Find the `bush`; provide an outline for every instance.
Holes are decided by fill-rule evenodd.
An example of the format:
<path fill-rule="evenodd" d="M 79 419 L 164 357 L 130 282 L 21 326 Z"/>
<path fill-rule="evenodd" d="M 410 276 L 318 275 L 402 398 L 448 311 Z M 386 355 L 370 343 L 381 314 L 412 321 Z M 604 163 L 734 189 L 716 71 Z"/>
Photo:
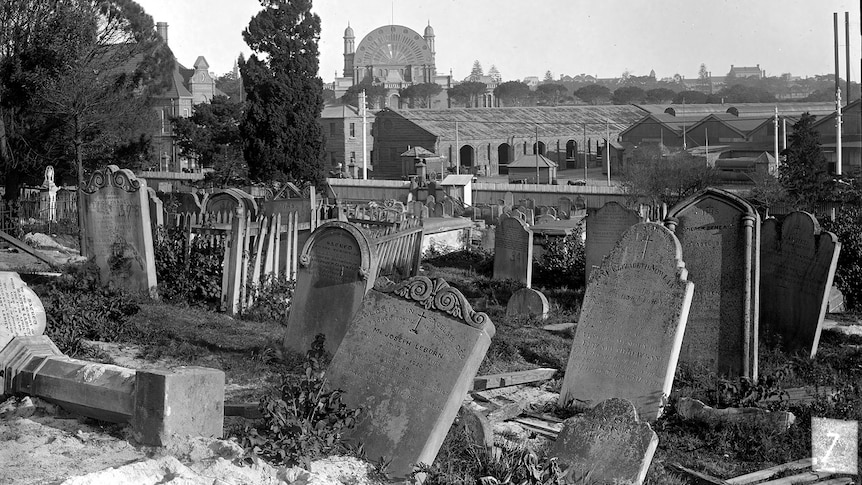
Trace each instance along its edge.
<path fill-rule="evenodd" d="M 189 254 L 187 263 L 184 252 L 185 235 L 180 227 L 162 227 L 157 228 L 154 240 L 154 250 L 156 271 L 159 284 L 159 294 L 163 299 L 173 302 L 183 302 L 193 306 L 199 306 L 211 309 L 219 309 L 221 302 L 222 268 L 225 248 L 223 242 L 212 244 L 205 237 L 196 237 L 189 244 Z"/>
<path fill-rule="evenodd" d="M 835 276 L 835 283 L 844 295 L 848 309 L 856 309 L 858 305 L 862 305 L 862 209 L 857 205 L 843 205 L 838 213 L 835 221 L 824 221 L 823 225 L 826 230 L 835 233 L 842 245 Z"/>
<path fill-rule="evenodd" d="M 550 238 L 546 235 L 543 244 L 546 252 L 535 262 L 534 267 L 533 283 L 540 286 L 553 287 L 566 286 L 572 288 L 584 287 L 585 269 L 585 245 L 583 239 L 583 227 L 580 223 L 571 233 L 562 238 Z"/>
<path fill-rule="evenodd" d="M 241 318 L 254 321 L 279 323 L 283 325 L 287 324 L 296 282 L 287 279 L 286 275 L 273 276 L 267 274 L 259 285 L 250 285 L 248 291 L 256 296 L 251 307 L 243 311 Z"/>
<path fill-rule="evenodd" d="M 422 261 L 436 267 L 445 267 L 463 269 L 472 273 L 489 277 L 493 275 L 494 256 L 493 252 L 478 248 L 470 248 L 463 250 L 450 252 L 443 254 L 433 247 L 426 251 Z"/>
<path fill-rule="evenodd" d="M 74 357 L 82 351 L 81 340 L 86 339 L 112 342 L 132 339 L 136 334 L 136 330 L 128 324 L 128 319 L 139 311 L 139 306 L 131 295 L 118 288 L 102 286 L 99 279 L 99 271 L 94 263 L 90 262 L 80 267 L 74 267 L 69 272 L 54 280 L 34 286 L 34 291 L 39 295 L 47 313 L 47 326 L 46 333 L 64 354 Z"/>

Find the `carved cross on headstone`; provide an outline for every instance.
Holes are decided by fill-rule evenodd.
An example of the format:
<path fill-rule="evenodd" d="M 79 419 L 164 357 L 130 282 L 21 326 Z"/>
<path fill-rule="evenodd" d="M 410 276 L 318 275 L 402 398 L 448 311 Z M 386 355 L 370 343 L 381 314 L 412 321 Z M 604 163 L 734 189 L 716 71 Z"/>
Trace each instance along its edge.
<path fill-rule="evenodd" d="M 649 243 L 653 241 L 652 236 L 649 234 L 645 234 L 641 235 L 642 239 L 641 239 L 644 243 L 643 251 L 641 256 L 641 260 L 645 258 L 645 254 L 648 248 Z"/>
<path fill-rule="evenodd" d="M 414 333 L 414 334 L 418 334 L 418 330 L 419 326 L 421 323 L 423 318 L 426 318 L 425 311 L 423 310 L 422 309 L 421 314 L 418 314 L 418 319 L 417 319 L 415 327 L 410 331 Z"/>

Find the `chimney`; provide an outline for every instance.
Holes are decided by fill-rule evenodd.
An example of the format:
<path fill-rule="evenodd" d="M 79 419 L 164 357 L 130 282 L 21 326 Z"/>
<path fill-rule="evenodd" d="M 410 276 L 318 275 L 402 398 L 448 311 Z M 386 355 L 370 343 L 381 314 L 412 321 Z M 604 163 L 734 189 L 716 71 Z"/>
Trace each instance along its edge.
<path fill-rule="evenodd" d="M 162 38 L 166 45 L 168 43 L 168 22 L 157 22 L 156 26 L 158 35 Z"/>

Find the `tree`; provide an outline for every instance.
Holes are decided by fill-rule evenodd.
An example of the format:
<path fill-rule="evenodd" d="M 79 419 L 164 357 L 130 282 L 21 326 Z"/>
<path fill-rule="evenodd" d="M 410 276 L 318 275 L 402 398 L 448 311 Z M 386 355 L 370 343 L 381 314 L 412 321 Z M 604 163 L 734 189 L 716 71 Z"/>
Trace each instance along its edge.
<path fill-rule="evenodd" d="M 568 92 L 567 88 L 560 84 L 548 83 L 537 86 L 536 93 L 539 99 L 539 104 L 549 106 L 556 106 Z"/>
<path fill-rule="evenodd" d="M 499 84 L 500 83 L 502 82 L 502 77 L 499 71 L 496 67 L 496 66 L 492 64 L 491 67 L 488 72 L 488 76 L 495 82 Z"/>
<path fill-rule="evenodd" d="M 527 104 L 532 94 L 528 85 L 519 81 L 508 81 L 498 85 L 493 92 L 495 97 L 505 106 L 523 106 Z"/>
<path fill-rule="evenodd" d="M 484 83 L 468 81 L 459 84 L 451 88 L 447 89 L 447 95 L 452 101 L 458 104 L 462 104 L 468 108 L 477 106 L 478 97 L 486 92 L 488 86 Z"/>
<path fill-rule="evenodd" d="M 384 86 L 373 84 L 370 78 L 367 78 L 360 83 L 349 87 L 341 98 L 342 102 L 353 106 L 359 107 L 359 96 L 362 91 L 365 91 L 366 99 L 366 108 L 370 109 L 383 108 L 388 91 Z"/>
<path fill-rule="evenodd" d="M 655 145 L 645 145 L 633 150 L 633 160 L 622 170 L 622 186 L 631 197 L 647 197 L 654 205 L 664 203 L 671 206 L 702 189 L 712 185 L 716 180 L 715 170 L 707 165 L 702 157 L 695 157 L 685 152 L 665 154 L 662 147 Z"/>
<path fill-rule="evenodd" d="M 657 88 L 653 89 L 650 89 L 645 92 L 646 98 L 646 103 L 657 104 L 663 104 L 671 102 L 675 98 L 676 93 L 670 89 L 666 88 Z"/>
<path fill-rule="evenodd" d="M 484 75 L 483 69 L 479 60 L 475 60 L 470 74 L 467 81 L 475 82 L 479 82 Z"/>
<path fill-rule="evenodd" d="M 775 101 L 775 96 L 771 93 L 760 87 L 752 87 L 740 84 L 735 84 L 722 89 L 711 98 L 710 102 L 717 103 L 763 103 Z"/>
<path fill-rule="evenodd" d="M 320 184 L 324 177 L 324 143 L 322 129 L 318 121 L 323 108 L 322 81 L 317 75 L 319 53 L 320 17 L 311 11 L 312 0 L 260 0 L 264 9 L 253 17 L 243 33 L 243 38 L 253 52 L 250 58 L 239 66 L 247 96 L 246 113 L 240 126 L 244 144 L 244 156 L 249 166 L 250 178 L 257 180 Z"/>
<path fill-rule="evenodd" d="M 197 104 L 191 117 L 187 118 L 180 117 L 172 119 L 182 156 L 196 160 L 201 166 L 214 169 L 213 176 L 215 186 L 226 187 L 238 181 L 245 182 L 248 178 L 248 168 L 243 156 L 239 124 L 242 117 L 243 104 L 232 101 L 224 96 L 215 96 L 210 103 Z"/>
<path fill-rule="evenodd" d="M 676 94 L 673 99 L 673 104 L 703 104 L 707 102 L 708 97 L 705 93 L 698 91 L 692 91 L 688 90 Z"/>
<path fill-rule="evenodd" d="M 244 61 L 244 55 L 240 54 L 237 59 L 233 70 L 215 78 L 215 87 L 224 93 L 231 101 L 238 102 L 242 102 L 244 99 L 242 80 L 239 70 L 239 63 Z"/>
<path fill-rule="evenodd" d="M 789 138 L 789 146 L 781 153 L 787 158 L 779 167 L 779 180 L 792 204 L 798 209 L 811 211 L 819 203 L 832 200 L 834 195 L 834 185 L 828 173 L 826 157 L 822 151 L 818 132 L 812 128 L 816 117 L 805 112 L 793 126 L 793 131 Z"/>
<path fill-rule="evenodd" d="M 605 104 L 611 99 L 611 92 L 609 88 L 598 84 L 590 84 L 576 90 L 573 94 L 587 104 Z"/>
<path fill-rule="evenodd" d="M 409 99 L 411 107 L 429 108 L 432 104 L 431 99 L 442 92 L 442 87 L 435 83 L 422 83 L 420 84 L 416 84 L 400 90 L 399 93 L 402 99 Z"/>
<path fill-rule="evenodd" d="M 710 87 L 711 82 L 709 72 L 705 64 L 703 62 L 700 66 L 698 75 L 700 83 L 701 89 L 705 90 Z"/>
<path fill-rule="evenodd" d="M 621 87 L 614 90 L 612 97 L 612 104 L 619 105 L 637 103 L 642 103 L 646 98 L 646 93 L 642 88 L 631 86 L 629 87 Z"/>
<path fill-rule="evenodd" d="M 554 78 L 552 72 L 549 70 L 547 70 L 544 76 L 543 82 L 547 83 L 555 81 L 554 80 Z"/>

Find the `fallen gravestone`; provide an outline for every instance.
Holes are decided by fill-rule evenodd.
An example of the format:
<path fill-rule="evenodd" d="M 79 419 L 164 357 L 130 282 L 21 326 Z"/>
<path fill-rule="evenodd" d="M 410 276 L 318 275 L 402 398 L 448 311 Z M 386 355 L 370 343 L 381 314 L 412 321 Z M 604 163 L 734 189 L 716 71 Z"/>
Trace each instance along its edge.
<path fill-rule="evenodd" d="M 640 422 L 631 402 L 624 399 L 613 398 L 602 402 L 582 414 L 566 420 L 560 433 L 549 451 L 549 456 L 557 458 L 567 478 L 567 483 L 589 483 L 642 484 L 644 480 L 658 443 L 658 438 L 648 423 Z"/>
<path fill-rule="evenodd" d="M 549 302 L 543 293 L 537 290 L 530 288 L 522 288 L 515 292 L 511 297 L 507 305 L 506 313 L 507 317 L 518 316 L 538 317 L 539 319 L 544 320 L 548 318 L 549 308 Z"/>
<path fill-rule="evenodd" d="M 780 226 L 774 218 L 763 222 L 761 240 L 761 304 L 760 313 L 761 337 L 777 338 L 783 349 L 789 352 L 801 351 L 813 358 L 816 354 L 841 246 L 833 233 L 822 230 L 815 217 L 809 213 L 796 211 L 787 215 Z"/>
<path fill-rule="evenodd" d="M 0 275 L 0 351 L 16 336 L 27 336 L 42 335 L 46 328 L 46 315 L 44 307 L 40 299 L 33 291 L 20 277 L 18 273 L 2 271 Z"/>
<path fill-rule="evenodd" d="M 845 304 L 844 297 L 843 293 L 839 290 L 837 286 L 833 285 L 830 291 L 827 309 L 827 313 L 843 313 L 845 310 Z"/>
<path fill-rule="evenodd" d="M 367 456 L 374 461 L 383 458 L 391 461 L 389 471 L 394 479 L 403 480 L 421 463 L 432 463 L 469 389 L 496 330 L 486 314 L 475 312 L 462 294 L 442 280 L 418 276 L 395 284 L 384 278 L 368 293 L 332 360 L 326 375 L 333 389 L 343 389 L 345 405 L 364 410 L 348 438 L 362 443 Z"/>
<path fill-rule="evenodd" d="M 527 288 L 531 288 L 533 248 L 533 233 L 529 228 L 528 224 L 516 217 L 501 217 L 495 231 L 493 279 L 498 280 L 511 279 L 525 284 Z"/>
<path fill-rule="evenodd" d="M 664 401 L 670 394 L 694 289 L 681 258 L 680 243 L 670 230 L 658 223 L 638 223 L 627 230 L 599 268 L 595 270 L 586 290 L 560 394 L 560 404 L 565 405 L 572 403 L 589 404 L 616 397 L 632 400 L 642 420 L 653 421 L 660 415 Z"/>
<path fill-rule="evenodd" d="M 146 180 L 138 179 L 129 169 L 120 169 L 115 165 L 110 165 L 105 168 L 94 172 L 83 190 L 82 197 L 86 210 L 82 212 L 82 228 L 85 232 L 83 254 L 93 259 L 99 268 L 102 283 L 117 285 L 133 292 L 142 292 L 155 295 L 157 285 L 151 225 Z"/>
<path fill-rule="evenodd" d="M 362 230 L 348 222 L 328 222 L 317 228 L 310 236 L 302 250 L 293 299 L 284 340 L 285 347 L 303 354 L 309 349 L 316 335 L 320 333 L 325 335 L 326 351 L 334 354 L 352 318 L 361 305 L 363 297 L 373 285 L 377 275 L 377 260 L 374 250 Z"/>
<path fill-rule="evenodd" d="M 602 258 L 609 254 L 624 232 L 633 225 L 643 220 L 638 212 L 626 208 L 614 201 L 607 203 L 602 207 L 586 217 L 585 269 L 585 281 L 589 281 L 591 272 L 601 264 Z"/>
<path fill-rule="evenodd" d="M 708 188 L 675 205 L 664 223 L 675 233 L 681 244 L 689 278 L 696 286 L 680 356 L 680 361 L 701 364 L 710 370 L 724 376 L 745 376 L 756 380 L 758 359 L 759 255 L 759 216 L 752 206 L 742 198 L 722 190 Z"/>

